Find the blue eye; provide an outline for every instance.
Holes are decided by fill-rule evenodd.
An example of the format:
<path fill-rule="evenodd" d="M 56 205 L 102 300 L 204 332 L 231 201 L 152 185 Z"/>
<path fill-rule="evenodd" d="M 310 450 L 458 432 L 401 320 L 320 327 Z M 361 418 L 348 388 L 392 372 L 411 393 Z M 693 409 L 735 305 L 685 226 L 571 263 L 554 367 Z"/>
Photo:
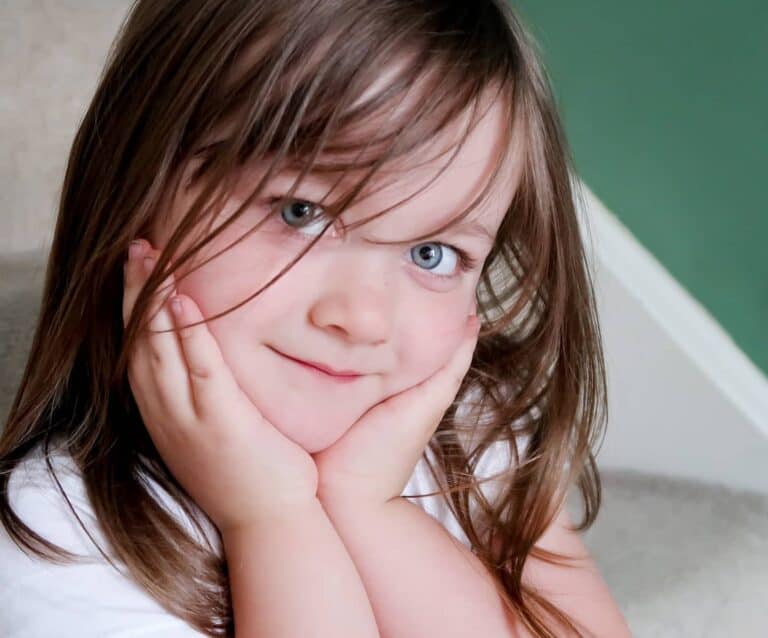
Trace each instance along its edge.
<path fill-rule="evenodd" d="M 425 243 L 420 244 L 410 249 L 410 255 L 416 264 L 429 271 L 435 276 L 448 277 L 454 276 L 457 264 L 462 265 L 460 263 L 461 259 L 456 250 L 450 246 L 436 242 Z M 441 273 L 435 270 L 444 265 L 448 263 L 448 273 Z M 445 253 L 444 248 L 448 248 L 449 252 Z M 446 254 L 448 257 L 446 261 Z"/>
<path fill-rule="evenodd" d="M 457 277 L 461 274 L 473 270 L 478 264 L 478 260 L 470 256 L 467 252 L 456 246 L 440 242 L 429 242 L 419 244 L 410 249 L 409 254 L 415 263 L 435 277 L 445 279 L 452 279 Z M 322 207 L 305 200 L 277 197 L 273 197 L 268 200 L 270 207 L 279 207 L 280 218 L 290 227 L 285 230 L 291 235 L 298 235 L 303 239 L 311 238 L 312 233 L 307 237 L 306 229 L 314 229 L 320 235 L 328 223 L 323 218 Z M 445 255 L 449 255 L 447 262 L 450 267 L 448 273 L 437 272 L 437 268 L 446 262 Z M 451 252 L 445 253 L 446 247 Z"/>
<path fill-rule="evenodd" d="M 283 200 L 284 205 L 280 210 L 280 215 L 283 220 L 294 228 L 301 229 L 310 228 L 314 227 L 321 232 L 325 226 L 325 222 L 316 223 L 315 219 L 322 216 L 317 213 L 318 207 L 311 203 L 303 200 Z"/>

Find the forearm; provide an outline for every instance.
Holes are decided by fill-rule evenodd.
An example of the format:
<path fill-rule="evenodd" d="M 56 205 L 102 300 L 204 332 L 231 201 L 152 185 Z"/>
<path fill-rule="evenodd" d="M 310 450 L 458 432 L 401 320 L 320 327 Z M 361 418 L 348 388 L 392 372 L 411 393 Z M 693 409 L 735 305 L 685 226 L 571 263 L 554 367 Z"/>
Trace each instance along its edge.
<path fill-rule="evenodd" d="M 484 636 L 490 638 L 513 638 L 516 633 L 490 575 L 476 556 L 444 529 L 440 524 L 417 505 L 400 496 L 382 505 L 363 507 L 358 504 L 326 501 L 325 506 L 363 580 L 383 638 L 421 638 L 432 635 L 447 637 Z"/>
<path fill-rule="evenodd" d="M 318 500 L 301 509 L 266 519 L 261 523 L 245 529 L 223 533 L 222 537 L 228 568 L 237 638 L 329 637 L 346 636 L 379 638 L 379 634 L 371 605 L 358 572 L 342 541 Z"/>

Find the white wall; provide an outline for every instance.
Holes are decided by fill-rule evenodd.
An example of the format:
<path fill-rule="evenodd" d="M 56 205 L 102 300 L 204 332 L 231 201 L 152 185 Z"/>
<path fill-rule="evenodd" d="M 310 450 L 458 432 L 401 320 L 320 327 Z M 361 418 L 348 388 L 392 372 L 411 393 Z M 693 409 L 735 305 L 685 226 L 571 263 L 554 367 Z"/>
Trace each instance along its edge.
<path fill-rule="evenodd" d="M 584 185 L 581 212 L 587 218 L 587 245 L 595 249 L 592 258 L 608 370 L 609 422 L 606 437 L 597 458 L 601 468 L 622 468 L 699 480 L 768 493 L 768 382 L 760 369 L 751 362 L 712 318 L 636 240 Z"/>

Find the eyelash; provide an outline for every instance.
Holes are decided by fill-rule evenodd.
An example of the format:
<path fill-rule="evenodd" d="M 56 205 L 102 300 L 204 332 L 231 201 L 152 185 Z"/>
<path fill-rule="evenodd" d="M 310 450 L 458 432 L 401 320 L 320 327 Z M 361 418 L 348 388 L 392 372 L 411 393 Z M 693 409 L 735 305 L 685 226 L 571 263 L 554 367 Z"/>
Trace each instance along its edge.
<path fill-rule="evenodd" d="M 478 265 L 479 261 L 464 250 L 455 245 L 443 242 L 422 242 L 424 243 L 436 243 L 449 248 L 458 255 L 459 273 L 466 273 L 475 269 Z M 289 198 L 277 196 L 267 198 L 266 202 L 272 214 L 276 213 L 281 214 L 276 204 L 284 204 L 288 202 L 300 201 L 309 204 L 314 207 L 322 209 L 322 207 L 309 200 L 296 198 Z M 296 229 L 284 224 L 285 232 L 292 236 L 298 236 L 301 240 L 310 241 L 300 233 L 294 231 Z M 432 273 L 427 270 L 426 272 L 439 279 L 455 279 L 459 274 L 451 275 L 444 275 Z"/>

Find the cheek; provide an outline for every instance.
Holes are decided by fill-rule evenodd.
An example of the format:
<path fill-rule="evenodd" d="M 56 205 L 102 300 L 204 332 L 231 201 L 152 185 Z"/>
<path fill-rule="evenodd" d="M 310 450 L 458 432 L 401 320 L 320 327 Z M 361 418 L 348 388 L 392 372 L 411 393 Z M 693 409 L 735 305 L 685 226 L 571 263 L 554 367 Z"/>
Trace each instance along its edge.
<path fill-rule="evenodd" d="M 456 350 L 462 339 L 469 311 L 461 304 L 447 303 L 430 313 L 426 312 L 422 314 L 416 313 L 408 320 L 408 325 L 402 337 L 400 348 L 403 372 L 413 379 L 423 379 L 445 364 Z"/>
<path fill-rule="evenodd" d="M 289 280 L 281 280 L 261 292 L 252 299 L 246 300 L 263 287 L 276 272 L 274 258 L 263 250 L 254 248 L 252 238 L 246 239 L 186 275 L 177 286 L 178 293 L 187 295 L 195 301 L 204 317 L 208 318 L 226 312 L 226 314 L 208 322 L 208 329 L 216 340 L 227 363 L 237 375 L 251 375 L 258 351 L 263 341 L 269 341 L 275 325 L 280 323 L 290 311 L 292 301 L 300 292 L 293 289 Z M 206 248 L 201 260 L 221 249 L 218 239 L 210 251 Z M 225 237 L 223 246 L 230 243 Z"/>
<path fill-rule="evenodd" d="M 208 262 L 195 268 L 180 281 L 177 288 L 180 293 L 188 295 L 198 304 L 204 316 L 210 316 L 224 311 L 250 297 L 266 284 L 280 270 L 281 262 L 277 255 L 253 236 L 246 237 L 231 247 L 227 247 L 242 235 L 242 230 L 229 228 L 204 249 L 194 258 L 198 264 L 210 258 Z M 262 292 L 240 309 L 233 311 L 238 314 L 254 305 L 264 306 L 265 300 L 273 296 L 274 285 Z"/>

